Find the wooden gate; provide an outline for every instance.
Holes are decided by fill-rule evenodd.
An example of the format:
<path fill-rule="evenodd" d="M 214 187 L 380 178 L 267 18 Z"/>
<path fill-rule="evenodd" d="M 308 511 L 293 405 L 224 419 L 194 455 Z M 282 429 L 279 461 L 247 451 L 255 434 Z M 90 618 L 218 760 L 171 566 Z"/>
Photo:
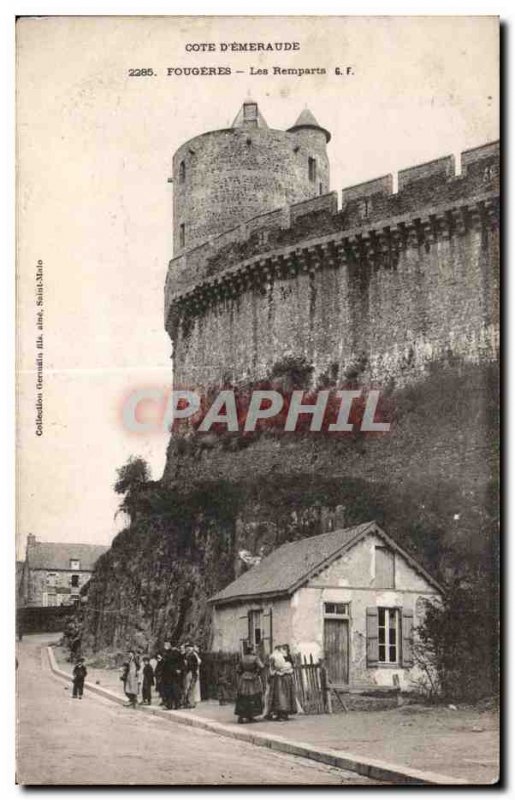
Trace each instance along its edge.
<path fill-rule="evenodd" d="M 348 684 L 349 672 L 349 626 L 348 619 L 324 618 L 324 660 L 329 680 L 334 684 Z"/>
<path fill-rule="evenodd" d="M 294 658 L 294 682 L 296 694 L 304 713 L 307 714 L 320 714 L 327 711 L 327 689 L 324 668 L 319 663 L 315 663 L 311 654 L 308 661 L 305 656 L 296 655 Z"/>

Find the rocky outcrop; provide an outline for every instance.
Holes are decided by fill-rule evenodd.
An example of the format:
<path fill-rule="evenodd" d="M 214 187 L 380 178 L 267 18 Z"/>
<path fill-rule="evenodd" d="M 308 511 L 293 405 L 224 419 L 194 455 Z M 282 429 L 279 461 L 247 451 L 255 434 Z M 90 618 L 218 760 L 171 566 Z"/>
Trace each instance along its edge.
<path fill-rule="evenodd" d="M 395 414 L 390 434 L 351 434 L 337 438 L 317 434 L 273 435 L 268 432 L 247 439 L 241 435 L 171 437 L 165 473 L 160 481 L 143 483 L 139 491 L 134 522 L 116 537 L 110 550 L 99 559 L 91 583 L 85 621 L 85 645 L 91 650 L 154 645 L 166 639 L 194 638 L 204 647 L 210 644 L 210 615 L 206 600 L 247 567 L 239 552 L 246 551 L 253 556 L 265 555 L 284 542 L 374 518 L 442 580 L 454 573 L 483 572 L 494 580 L 496 572 L 491 563 L 497 540 L 498 447 L 497 442 L 498 372 L 496 366 L 455 363 L 451 367 L 435 367 L 425 380 L 391 393 L 390 402 Z"/>

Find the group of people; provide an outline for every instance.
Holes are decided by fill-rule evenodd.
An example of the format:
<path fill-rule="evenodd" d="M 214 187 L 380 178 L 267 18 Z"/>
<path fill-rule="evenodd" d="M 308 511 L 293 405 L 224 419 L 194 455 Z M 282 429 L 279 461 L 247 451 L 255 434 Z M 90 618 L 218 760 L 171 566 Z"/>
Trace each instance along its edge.
<path fill-rule="evenodd" d="M 193 708 L 200 699 L 199 670 L 201 660 L 196 647 L 189 642 L 179 646 L 172 646 L 170 642 L 165 642 L 163 649 L 152 659 L 147 655 L 140 656 L 134 651 L 129 651 L 128 658 L 123 665 L 120 678 L 123 682 L 124 690 L 128 700 L 127 707 L 136 707 L 137 703 L 151 705 L 152 701 L 152 687 L 158 693 L 161 705 L 168 709 Z"/>
<path fill-rule="evenodd" d="M 135 708 L 138 703 L 152 705 L 152 689 L 159 695 L 160 705 L 168 709 L 193 708 L 200 699 L 199 671 L 201 660 L 196 647 L 189 642 L 177 647 L 166 641 L 161 651 L 152 658 L 148 655 L 142 655 L 131 649 L 122 668 L 120 677 L 128 700 L 125 706 Z M 254 648 L 248 646 L 237 667 L 237 691 L 235 711 L 239 723 L 254 722 L 258 716 L 268 720 L 284 721 L 302 709 L 296 696 L 293 675 L 293 663 L 287 645 L 277 645 L 267 660 L 267 669 Z M 79 658 L 73 670 L 73 697 L 82 698 L 84 683 L 87 672 L 83 658 Z"/>
<path fill-rule="evenodd" d="M 299 710 L 299 704 L 296 696 L 293 677 L 293 665 L 287 645 L 275 647 L 268 660 L 268 676 L 265 687 L 263 678 L 265 666 L 253 647 L 249 646 L 246 653 L 242 658 L 237 668 L 237 693 L 235 711 L 239 723 L 254 722 L 256 718 L 263 715 L 264 719 L 282 721 L 288 720 L 291 714 L 296 714 Z"/>

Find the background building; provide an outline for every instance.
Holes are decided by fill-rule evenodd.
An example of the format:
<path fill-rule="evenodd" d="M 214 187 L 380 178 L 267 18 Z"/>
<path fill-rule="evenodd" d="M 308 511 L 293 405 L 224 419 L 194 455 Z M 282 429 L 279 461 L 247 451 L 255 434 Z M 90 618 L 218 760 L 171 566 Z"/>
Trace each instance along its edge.
<path fill-rule="evenodd" d="M 39 542 L 33 534 L 29 534 L 27 538 L 26 556 L 23 566 L 20 595 L 22 604 L 27 606 L 51 607 L 77 604 L 80 600 L 80 590 L 90 579 L 96 561 L 109 547 L 100 545 Z"/>

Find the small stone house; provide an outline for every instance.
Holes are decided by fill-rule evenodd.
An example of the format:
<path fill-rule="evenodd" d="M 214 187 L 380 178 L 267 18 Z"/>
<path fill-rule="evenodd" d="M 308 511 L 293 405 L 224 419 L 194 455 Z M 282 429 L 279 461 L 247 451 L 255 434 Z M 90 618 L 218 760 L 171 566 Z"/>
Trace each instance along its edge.
<path fill-rule="evenodd" d="M 79 604 L 81 588 L 90 580 L 97 559 L 108 550 L 108 546 L 77 543 L 40 542 L 32 533 L 27 536 L 26 558 L 24 562 L 19 595 L 19 603 L 24 606 L 48 607 Z"/>
<path fill-rule="evenodd" d="M 367 523 L 284 544 L 209 600 L 213 611 L 213 632 L 212 651 L 241 652 L 245 643 L 254 644 L 265 657 L 276 644 L 289 644 L 291 652 L 324 660 L 330 681 L 340 686 L 397 685 L 404 689 L 412 687 L 417 671 L 414 663 L 413 644 L 415 627 L 422 620 L 427 601 L 439 601 L 442 589 L 423 567 L 373 521 Z"/>

